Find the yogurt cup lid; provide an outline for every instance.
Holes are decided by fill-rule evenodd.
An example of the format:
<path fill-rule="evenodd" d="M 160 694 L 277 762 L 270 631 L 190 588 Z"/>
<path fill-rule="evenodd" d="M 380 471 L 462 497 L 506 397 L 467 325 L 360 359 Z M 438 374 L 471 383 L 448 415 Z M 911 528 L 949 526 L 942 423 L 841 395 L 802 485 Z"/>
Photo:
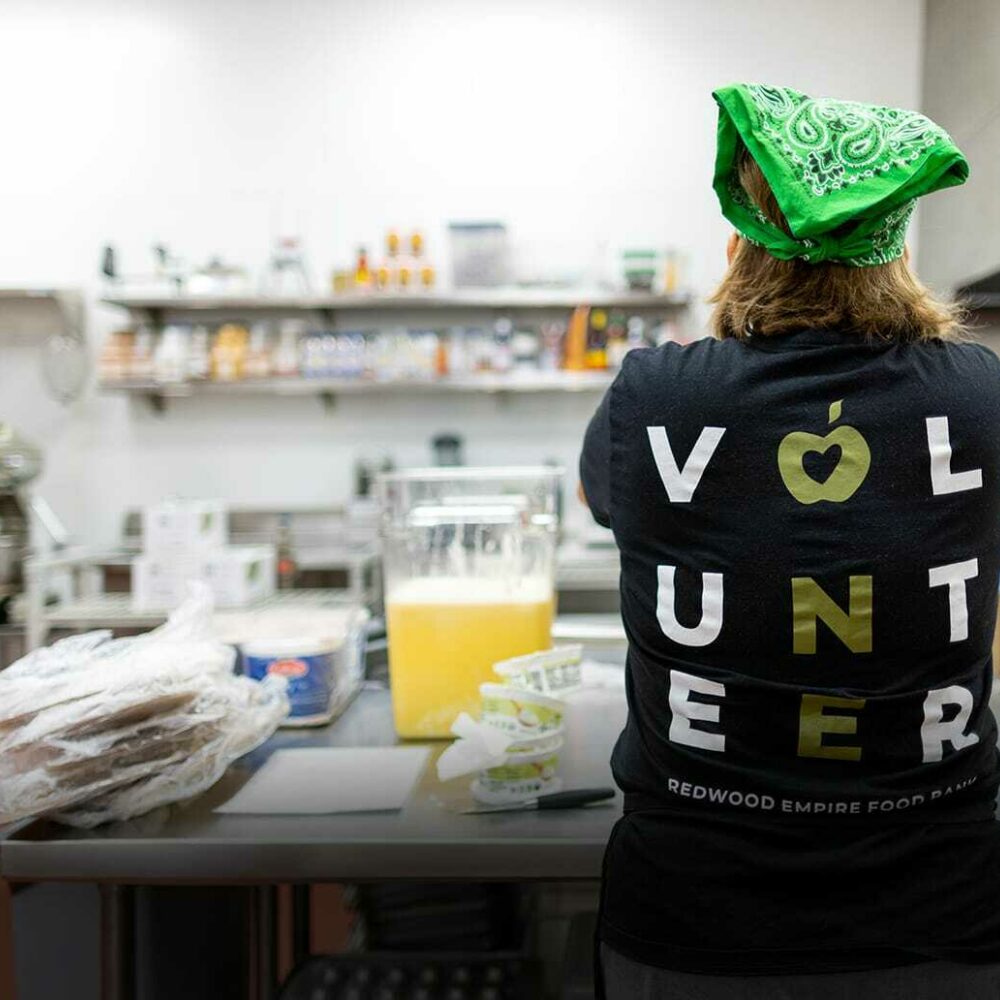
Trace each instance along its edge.
<path fill-rule="evenodd" d="M 533 704 L 559 711 L 564 710 L 565 704 L 562 699 L 528 689 L 489 682 L 480 685 L 480 694 L 485 697 L 504 698 L 519 702 Z"/>
<path fill-rule="evenodd" d="M 563 739 L 559 735 L 551 745 L 545 744 L 526 750 L 515 750 L 516 743 L 507 749 L 508 757 L 506 764 L 496 766 L 507 766 L 513 764 L 525 764 L 547 759 L 558 755 L 563 745 Z"/>
<path fill-rule="evenodd" d="M 538 790 L 526 791 L 515 786 L 521 783 L 515 782 L 510 783 L 516 787 L 497 789 L 487 788 L 479 776 L 471 782 L 471 791 L 474 799 L 485 804 L 507 804 L 521 801 L 541 795 L 557 792 L 563 787 L 563 782 L 559 775 L 545 779 L 540 779 Z"/>
<path fill-rule="evenodd" d="M 520 757 L 529 753 L 538 752 L 551 752 L 559 750 L 562 746 L 564 741 L 564 726 L 561 725 L 553 729 L 537 735 L 520 737 L 508 746 L 507 753 L 516 753 Z"/>
<path fill-rule="evenodd" d="M 575 665 L 580 662 L 582 655 L 582 644 L 568 644 L 512 658 L 495 663 L 493 669 L 503 676 L 520 673 L 529 668 L 546 668 Z"/>

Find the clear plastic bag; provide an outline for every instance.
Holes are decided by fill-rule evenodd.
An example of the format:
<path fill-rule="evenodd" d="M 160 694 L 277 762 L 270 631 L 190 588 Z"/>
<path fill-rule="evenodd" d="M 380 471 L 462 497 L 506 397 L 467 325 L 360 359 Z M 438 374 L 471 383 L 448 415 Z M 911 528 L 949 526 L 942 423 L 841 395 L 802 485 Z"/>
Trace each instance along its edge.
<path fill-rule="evenodd" d="M 208 589 L 200 584 L 163 627 L 138 637 L 113 641 L 108 631 L 75 636 L 34 652 L 0 673 L 0 824 L 40 814 L 55 814 L 60 821 L 86 827 L 139 815 L 156 807 L 196 795 L 216 783 L 231 762 L 265 741 L 289 712 L 284 679 L 271 677 L 260 683 L 233 674 L 234 650 L 213 637 L 211 627 L 212 602 Z"/>

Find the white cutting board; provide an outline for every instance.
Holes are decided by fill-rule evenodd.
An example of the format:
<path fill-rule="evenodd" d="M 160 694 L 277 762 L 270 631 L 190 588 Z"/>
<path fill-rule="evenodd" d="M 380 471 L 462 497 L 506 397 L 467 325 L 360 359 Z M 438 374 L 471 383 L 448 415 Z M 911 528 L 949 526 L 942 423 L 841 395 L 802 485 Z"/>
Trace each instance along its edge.
<path fill-rule="evenodd" d="M 289 748 L 275 751 L 269 759 L 230 800 L 216 808 L 215 812 L 227 814 L 312 815 L 359 812 L 399 810 L 404 806 L 425 767 L 429 752 L 428 747 L 360 747 L 356 748 Z"/>

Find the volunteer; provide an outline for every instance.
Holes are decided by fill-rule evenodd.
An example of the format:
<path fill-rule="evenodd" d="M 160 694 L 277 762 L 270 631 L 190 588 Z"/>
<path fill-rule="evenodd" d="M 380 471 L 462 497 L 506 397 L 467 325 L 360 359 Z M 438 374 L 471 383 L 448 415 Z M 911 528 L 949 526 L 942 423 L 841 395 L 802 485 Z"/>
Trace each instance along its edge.
<path fill-rule="evenodd" d="M 628 639 L 628 721 L 613 753 L 613 769 L 626 805 L 606 851 L 597 955 L 607 998 L 1000 997 L 1000 826 L 993 820 L 999 772 L 995 722 L 988 705 L 1000 559 L 1000 360 L 984 347 L 962 341 L 954 309 L 933 299 L 909 268 L 904 235 L 917 198 L 967 179 L 967 161 L 943 129 L 916 112 L 806 96 L 788 88 L 739 84 L 715 91 L 719 120 L 714 186 L 724 215 L 736 227 L 728 246 L 729 268 L 714 298 L 714 339 L 632 352 L 589 426 L 581 459 L 581 485 L 596 520 L 612 528 L 621 553 L 621 608 Z"/>

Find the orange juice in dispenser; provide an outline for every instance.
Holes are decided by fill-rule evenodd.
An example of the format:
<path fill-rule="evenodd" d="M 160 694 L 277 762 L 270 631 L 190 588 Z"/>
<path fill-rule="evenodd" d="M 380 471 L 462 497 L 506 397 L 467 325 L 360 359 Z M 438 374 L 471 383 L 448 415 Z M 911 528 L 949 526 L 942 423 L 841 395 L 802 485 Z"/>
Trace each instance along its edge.
<path fill-rule="evenodd" d="M 460 712 L 479 713 L 479 684 L 496 679 L 491 667 L 500 660 L 550 647 L 554 602 L 554 557 L 559 469 L 543 468 L 413 470 L 381 476 L 380 489 L 390 676 L 396 732 L 404 738 L 449 737 L 451 724 Z"/>

